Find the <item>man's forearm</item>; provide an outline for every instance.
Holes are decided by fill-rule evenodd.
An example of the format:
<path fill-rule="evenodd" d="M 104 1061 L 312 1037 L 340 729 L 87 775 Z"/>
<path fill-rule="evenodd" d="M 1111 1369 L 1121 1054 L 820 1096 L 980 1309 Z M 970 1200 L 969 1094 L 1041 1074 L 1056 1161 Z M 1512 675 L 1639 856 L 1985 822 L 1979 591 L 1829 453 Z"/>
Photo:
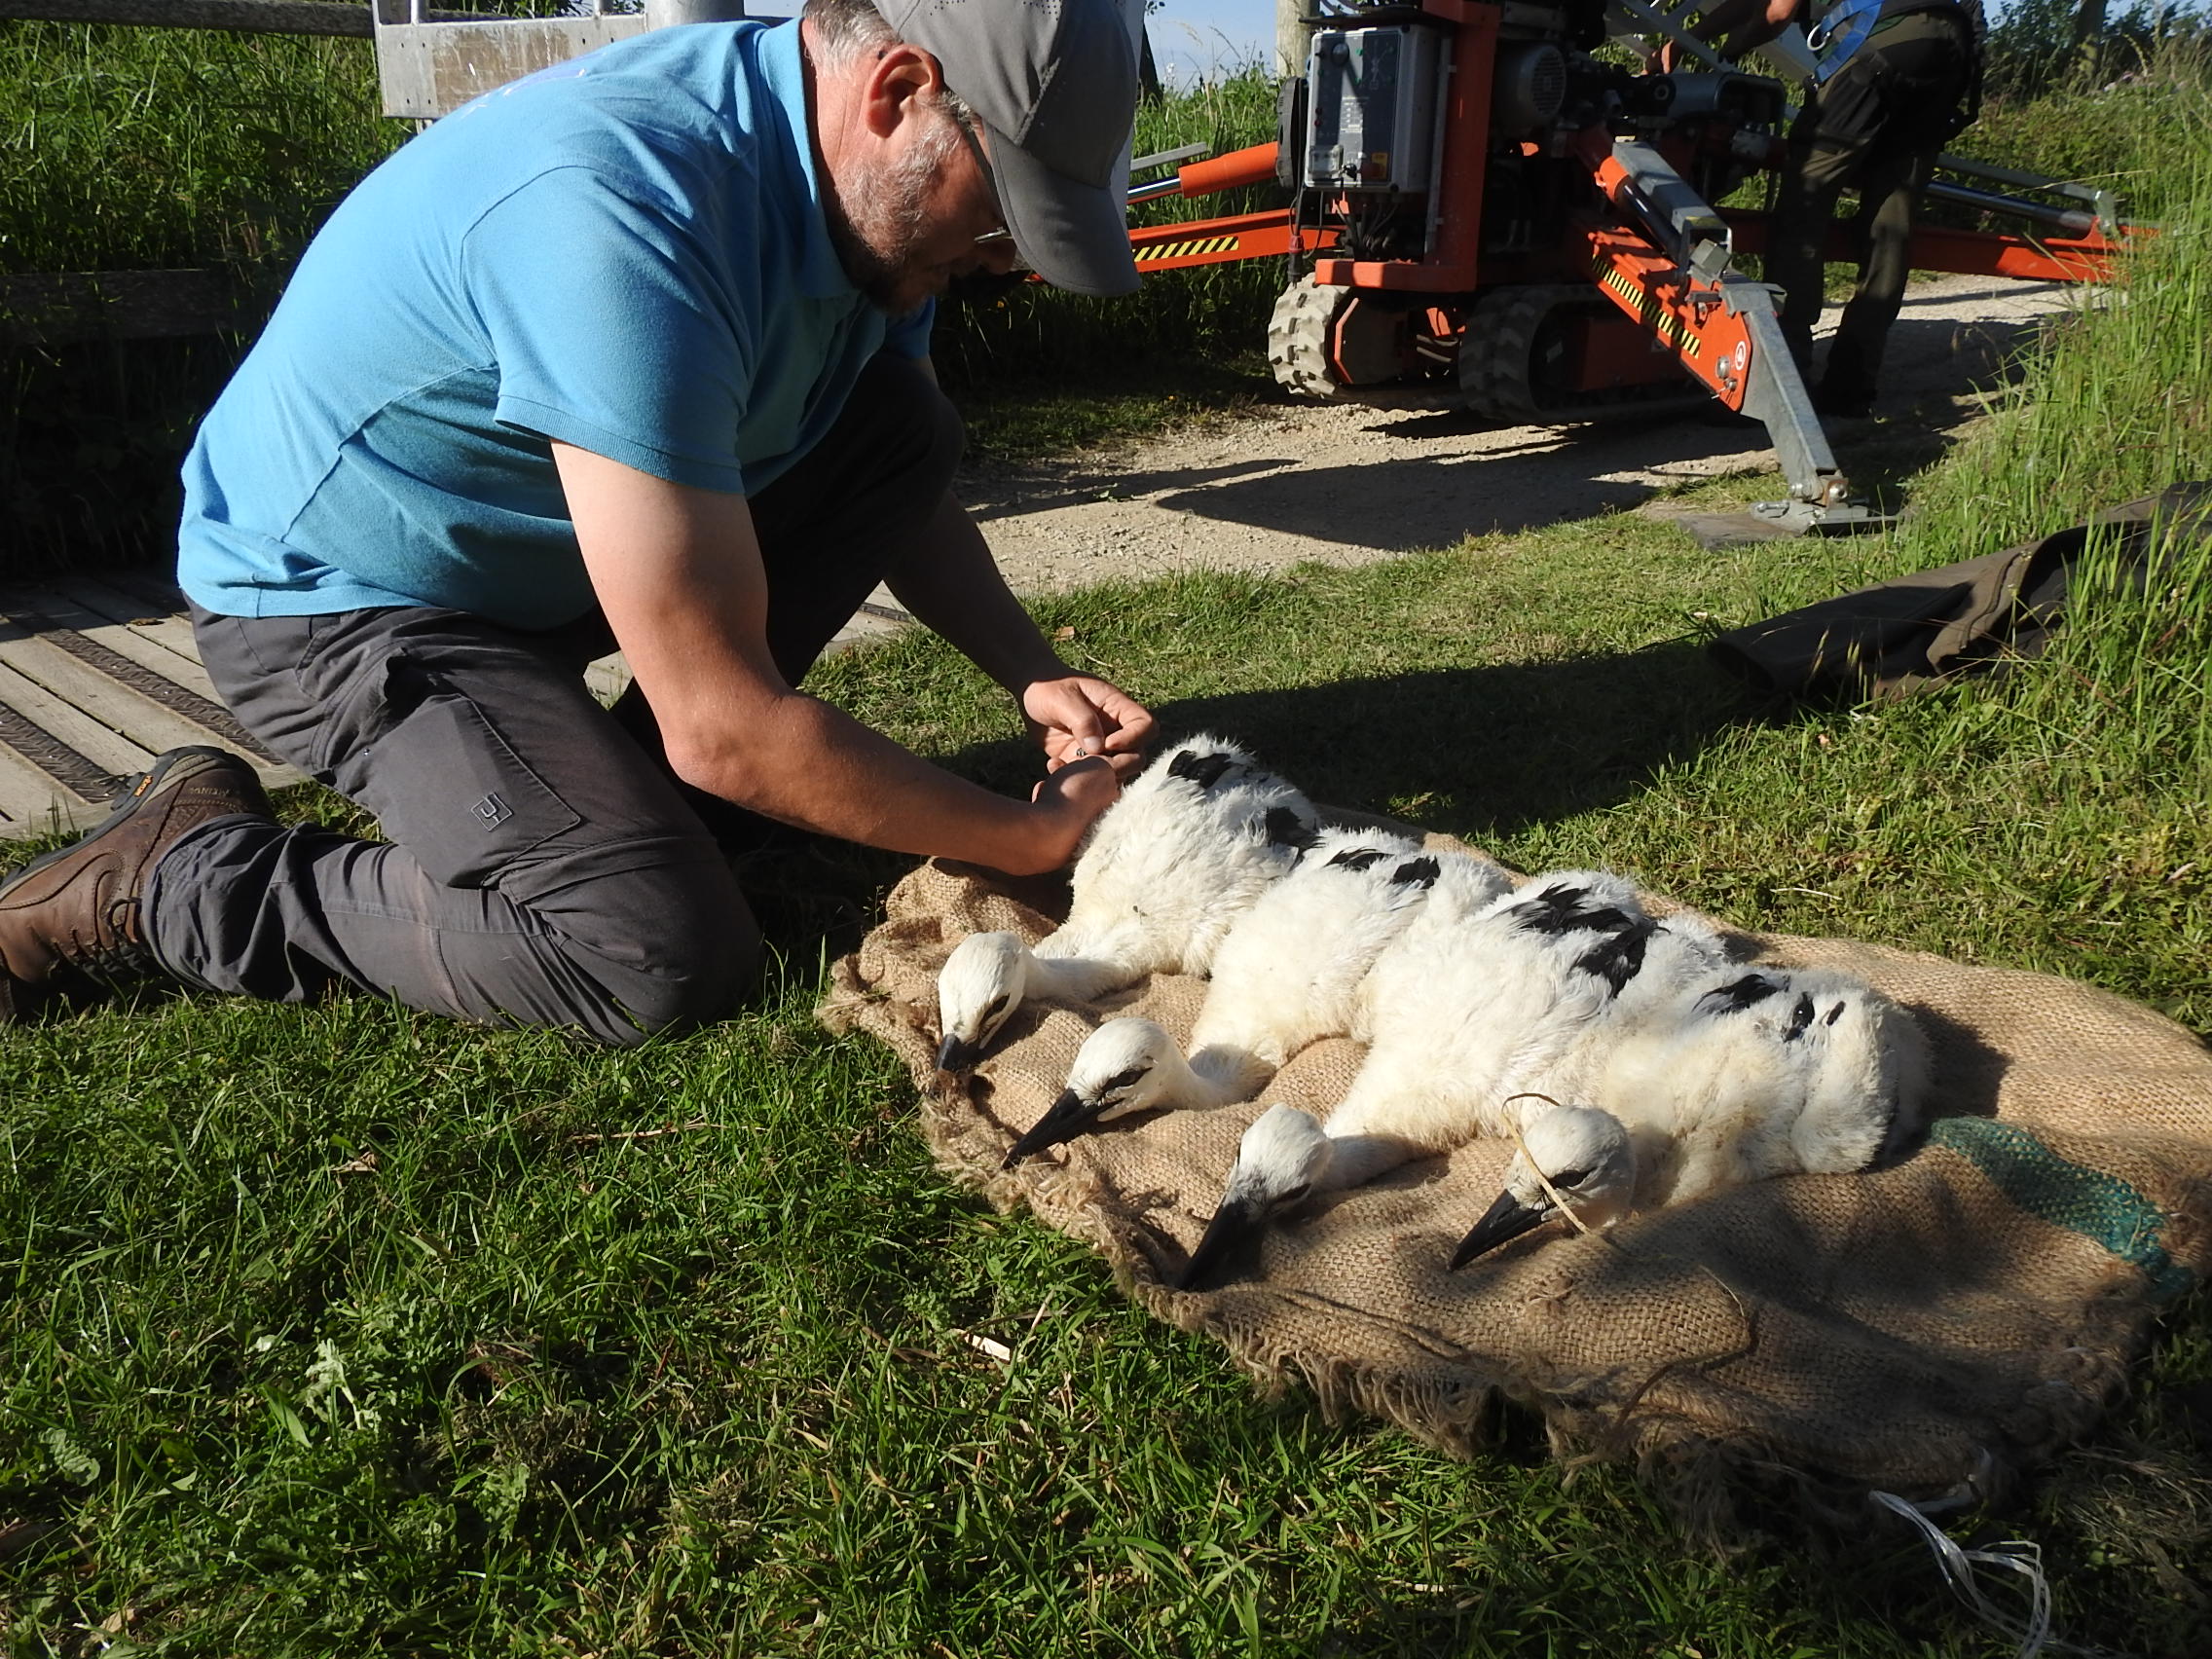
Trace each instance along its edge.
<path fill-rule="evenodd" d="M 738 497 L 670 483 L 571 445 L 553 447 L 583 558 L 603 609 L 658 721 L 669 764 L 685 783 L 771 817 L 893 850 L 952 856 L 1021 873 L 1042 872 L 1067 861 L 1088 822 L 1112 801 L 1118 787 L 1106 766 L 1071 767 L 1048 782 L 1036 802 L 1009 800 L 942 771 L 782 680 L 767 646 L 765 621 L 769 595 L 747 502 Z"/>
<path fill-rule="evenodd" d="M 1704 12 L 1692 32 L 1702 39 L 1714 44 L 1723 57 L 1732 61 L 1775 39 L 1796 15 L 1799 0 L 1720 0 Z"/>
<path fill-rule="evenodd" d="M 1071 857 L 1084 820 L 1052 807 L 1004 797 L 933 765 L 832 707 L 803 693 L 793 692 L 717 727 L 718 737 L 669 758 L 685 782 L 771 818 L 892 851 L 959 858 L 1019 874 L 1057 868 Z"/>
<path fill-rule="evenodd" d="M 921 537 L 891 570 L 887 582 L 903 607 L 918 620 L 951 644 L 1000 685 L 1016 694 L 1025 685 L 1068 673 L 1003 577 L 982 536 L 963 507 L 948 494 Z"/>

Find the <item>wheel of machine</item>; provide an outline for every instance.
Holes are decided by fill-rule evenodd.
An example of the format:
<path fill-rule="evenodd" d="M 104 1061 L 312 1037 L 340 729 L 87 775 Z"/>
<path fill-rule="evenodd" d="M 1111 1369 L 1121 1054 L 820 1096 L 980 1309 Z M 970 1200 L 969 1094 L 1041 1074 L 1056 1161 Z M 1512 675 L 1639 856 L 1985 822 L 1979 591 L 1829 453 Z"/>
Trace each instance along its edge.
<path fill-rule="evenodd" d="M 1587 283 L 1519 284 L 1493 290 L 1479 299 L 1468 315 L 1458 353 L 1459 386 L 1467 408 L 1484 419 L 1530 424 L 1587 423 L 1701 411 L 1712 403 L 1710 392 L 1687 380 L 1667 380 L 1640 386 L 1587 389 L 1572 386 L 1566 333 L 1578 313 L 1611 315 L 1612 303 Z"/>
<path fill-rule="evenodd" d="M 1273 308 L 1268 335 L 1270 364 L 1277 383 L 1294 394 L 1320 399 L 1341 398 L 1347 389 L 1332 371 L 1330 363 L 1330 332 L 1338 315 L 1353 292 L 1346 286 L 1320 284 L 1309 275 L 1283 291 Z"/>
<path fill-rule="evenodd" d="M 1566 291 L 1566 285 L 1525 286 L 1499 288 L 1482 297 L 1471 310 L 1462 332 L 1457 360 L 1460 388 L 1468 410 L 1484 419 L 1519 424 L 1539 422 L 1530 372 L 1535 330 L 1543 315 Z"/>

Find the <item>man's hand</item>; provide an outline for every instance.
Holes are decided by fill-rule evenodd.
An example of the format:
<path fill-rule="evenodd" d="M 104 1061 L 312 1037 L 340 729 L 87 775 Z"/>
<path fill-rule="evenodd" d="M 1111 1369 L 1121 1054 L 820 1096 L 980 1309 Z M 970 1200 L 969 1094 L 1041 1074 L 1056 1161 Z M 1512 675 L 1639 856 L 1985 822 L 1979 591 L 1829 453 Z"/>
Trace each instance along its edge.
<path fill-rule="evenodd" d="M 1109 682 L 1088 676 L 1070 673 L 1058 678 L 1034 681 L 1021 688 L 1018 698 L 1026 720 L 1047 756 L 1048 771 L 1053 774 L 1092 756 L 1105 758 L 1118 780 L 1133 777 L 1143 764 L 1143 748 L 1153 735 L 1154 720 L 1144 708 Z"/>
<path fill-rule="evenodd" d="M 1122 784 L 1110 764 L 1100 756 L 1067 764 L 1034 786 L 1032 803 L 1051 814 L 1055 829 L 1065 837 L 1059 864 L 1071 863 L 1089 825 L 1119 798 Z"/>

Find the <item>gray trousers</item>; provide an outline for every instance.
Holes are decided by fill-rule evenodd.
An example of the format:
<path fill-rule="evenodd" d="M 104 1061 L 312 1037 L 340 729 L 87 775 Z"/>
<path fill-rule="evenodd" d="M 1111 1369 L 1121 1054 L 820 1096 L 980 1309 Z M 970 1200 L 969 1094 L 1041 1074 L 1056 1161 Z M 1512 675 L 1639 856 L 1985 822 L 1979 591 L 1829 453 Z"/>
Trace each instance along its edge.
<path fill-rule="evenodd" d="M 1852 398 L 1873 394 L 1888 334 L 1899 312 L 1909 274 L 1913 216 L 1936 156 L 1958 129 L 1958 114 L 1970 81 L 1972 50 L 1960 9 L 1954 6 L 1907 15 L 1879 28 L 1808 103 L 1792 130 L 1764 269 L 1765 277 L 1785 290 L 1781 326 L 1801 370 L 1810 367 L 1813 330 L 1823 310 L 1825 262 L 1834 209 L 1844 189 L 1856 189 L 1861 202 L 1850 230 L 1860 257 L 1860 277 L 1829 347 L 1823 387 Z"/>
<path fill-rule="evenodd" d="M 516 632 L 454 609 L 421 607 L 250 619 L 194 612 L 204 666 L 240 721 L 275 753 L 377 815 L 386 842 L 236 818 L 215 821 L 178 840 L 150 873 L 141 918 L 156 960 L 197 986 L 298 1002 L 346 984 L 474 1022 L 571 1028 L 617 1045 L 733 1012 L 757 982 L 761 934 L 718 844 L 659 753 L 657 729 L 635 690 L 611 713 L 585 690 L 582 667 L 613 645 L 597 613 L 550 633 Z M 781 672 L 794 683 L 874 585 L 916 549 L 950 482 L 961 445 L 958 416 L 913 364 L 880 358 L 860 381 L 838 424 L 804 460 L 751 501 L 769 581 L 768 644 Z"/>

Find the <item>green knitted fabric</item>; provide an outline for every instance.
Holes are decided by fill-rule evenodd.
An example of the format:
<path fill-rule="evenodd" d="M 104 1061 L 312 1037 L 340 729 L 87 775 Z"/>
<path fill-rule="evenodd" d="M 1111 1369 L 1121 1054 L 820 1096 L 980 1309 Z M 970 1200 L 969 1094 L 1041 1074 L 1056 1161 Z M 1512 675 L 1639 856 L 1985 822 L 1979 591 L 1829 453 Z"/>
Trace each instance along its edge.
<path fill-rule="evenodd" d="M 2083 1235 L 2145 1272 L 2153 1297 L 2163 1302 L 2186 1293 L 2194 1284 L 2193 1272 L 2173 1261 L 2158 1239 L 2166 1215 L 2134 1186 L 2113 1175 L 2064 1160 L 2029 1131 L 1978 1116 L 1937 1120 L 1928 1138 L 1969 1159 L 2003 1191 L 2009 1200 L 2040 1219 Z"/>

